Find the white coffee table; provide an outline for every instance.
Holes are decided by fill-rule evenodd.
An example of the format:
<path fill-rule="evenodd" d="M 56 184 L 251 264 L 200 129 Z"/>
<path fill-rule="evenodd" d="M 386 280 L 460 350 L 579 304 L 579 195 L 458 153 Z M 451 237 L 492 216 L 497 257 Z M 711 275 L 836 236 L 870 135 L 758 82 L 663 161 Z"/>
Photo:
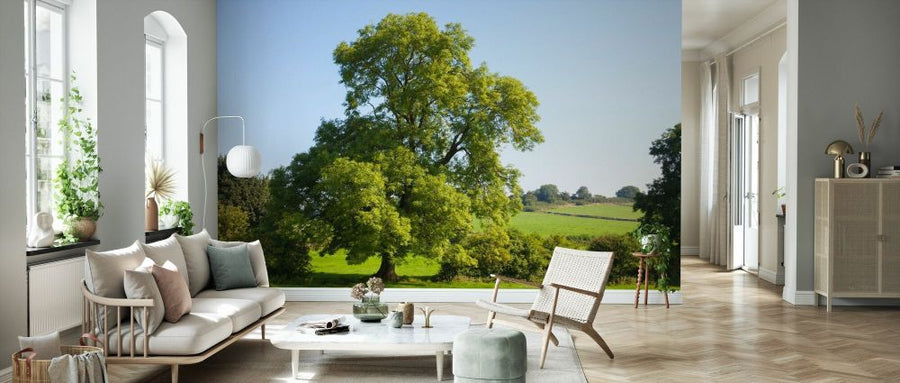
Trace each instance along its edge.
<path fill-rule="evenodd" d="M 274 347 L 292 351 L 292 377 L 296 378 L 299 366 L 299 350 L 310 350 L 392 352 L 416 354 L 428 352 L 436 355 L 437 377 L 439 381 L 443 379 L 443 356 L 451 350 L 455 336 L 467 330 L 470 324 L 470 318 L 450 315 L 432 315 L 431 320 L 432 328 L 422 328 L 424 317 L 416 316 L 412 325 L 405 325 L 400 328 L 389 327 L 386 320 L 380 323 L 372 323 L 360 322 L 351 315 L 343 315 L 351 327 L 351 331 L 346 333 L 323 335 L 308 334 L 297 330 L 298 324 L 331 318 L 342 314 L 318 314 L 302 316 L 285 326 L 282 330 L 271 332 L 269 337 Z"/>

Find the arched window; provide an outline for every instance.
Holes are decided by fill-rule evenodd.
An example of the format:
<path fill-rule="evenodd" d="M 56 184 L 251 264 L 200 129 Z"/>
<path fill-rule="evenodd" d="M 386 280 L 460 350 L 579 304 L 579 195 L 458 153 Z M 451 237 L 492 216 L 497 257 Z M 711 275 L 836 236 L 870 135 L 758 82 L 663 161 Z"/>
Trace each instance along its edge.
<path fill-rule="evenodd" d="M 164 161 L 167 166 L 175 171 L 176 185 L 176 192 L 174 196 L 175 200 L 188 200 L 188 161 L 187 86 L 187 36 L 180 24 L 171 14 L 163 11 L 155 11 L 144 17 L 145 49 L 145 149 L 147 158 Z"/>

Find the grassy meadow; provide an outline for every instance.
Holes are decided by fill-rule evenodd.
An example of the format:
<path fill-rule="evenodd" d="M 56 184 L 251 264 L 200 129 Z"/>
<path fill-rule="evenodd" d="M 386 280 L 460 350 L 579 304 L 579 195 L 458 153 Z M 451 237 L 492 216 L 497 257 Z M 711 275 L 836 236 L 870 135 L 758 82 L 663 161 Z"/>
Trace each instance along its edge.
<path fill-rule="evenodd" d="M 598 217 L 608 217 L 628 219 L 637 219 L 641 214 L 633 211 L 630 205 L 603 203 L 577 206 L 557 206 L 550 209 L 552 212 L 572 215 L 559 215 L 540 211 L 519 213 L 511 221 L 512 226 L 525 232 L 534 233 L 543 236 L 554 235 L 569 236 L 584 235 L 592 237 L 608 234 L 626 234 L 637 228 L 637 222 L 602 219 Z M 302 280 L 286 281 L 285 286 L 348 287 L 365 280 L 379 269 L 380 259 L 373 257 L 359 265 L 347 265 L 343 251 L 335 254 L 323 256 L 314 253 L 311 258 L 311 274 Z M 387 287 L 467 288 L 493 288 L 493 281 L 489 279 L 458 278 L 450 282 L 437 282 L 430 280 L 440 269 L 439 261 L 420 257 L 412 257 L 396 267 L 397 274 L 401 276 L 401 281 L 394 283 L 388 283 Z M 627 285 L 609 285 L 608 288 L 634 288 L 633 284 Z M 504 288 L 519 288 L 524 286 L 503 283 Z M 479 229 L 481 223 L 475 222 L 475 230 Z M 580 216 L 590 216 L 599 218 L 589 218 Z"/>

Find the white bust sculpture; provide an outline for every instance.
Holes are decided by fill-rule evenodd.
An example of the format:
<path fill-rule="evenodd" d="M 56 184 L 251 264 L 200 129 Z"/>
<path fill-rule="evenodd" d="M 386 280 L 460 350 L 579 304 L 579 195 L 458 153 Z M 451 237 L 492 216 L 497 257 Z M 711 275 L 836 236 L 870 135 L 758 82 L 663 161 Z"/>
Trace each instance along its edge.
<path fill-rule="evenodd" d="M 35 248 L 48 247 L 52 245 L 54 240 L 53 222 L 53 218 L 51 214 L 46 212 L 39 212 L 34 217 L 30 228 L 28 232 L 27 245 L 29 247 Z"/>

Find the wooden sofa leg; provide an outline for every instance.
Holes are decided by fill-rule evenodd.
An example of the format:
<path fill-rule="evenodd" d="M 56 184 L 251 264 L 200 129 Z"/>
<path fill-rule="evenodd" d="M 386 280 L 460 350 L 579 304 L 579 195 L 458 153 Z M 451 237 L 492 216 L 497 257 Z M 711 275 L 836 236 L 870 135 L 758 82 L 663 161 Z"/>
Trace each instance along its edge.
<path fill-rule="evenodd" d="M 173 383 L 177 383 L 178 381 L 179 369 L 179 365 L 177 364 L 172 364 L 171 367 L 171 382 Z"/>
<path fill-rule="evenodd" d="M 266 325 L 264 324 L 262 324 L 260 328 L 261 328 L 261 339 L 266 339 Z"/>

